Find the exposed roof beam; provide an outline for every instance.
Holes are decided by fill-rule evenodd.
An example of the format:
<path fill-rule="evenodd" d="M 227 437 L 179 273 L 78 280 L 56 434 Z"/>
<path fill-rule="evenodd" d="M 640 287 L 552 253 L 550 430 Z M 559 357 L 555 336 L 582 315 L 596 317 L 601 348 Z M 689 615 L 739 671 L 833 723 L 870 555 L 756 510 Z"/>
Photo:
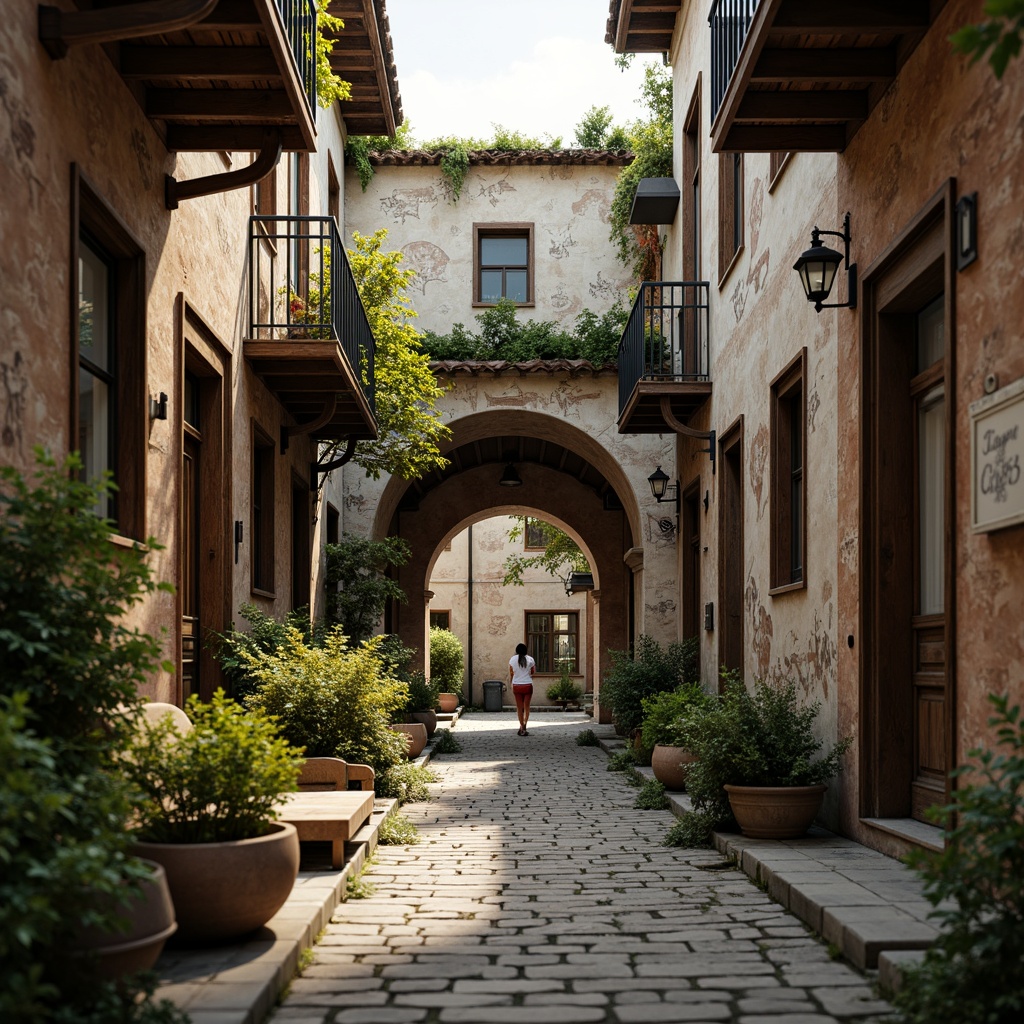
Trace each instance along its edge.
<path fill-rule="evenodd" d="M 893 47 L 879 48 L 767 48 L 763 50 L 755 65 L 750 77 L 750 82 L 783 81 L 790 82 L 809 81 L 826 83 L 847 82 L 888 81 L 896 75 L 896 53 Z"/>
<path fill-rule="evenodd" d="M 833 90 L 829 91 L 783 92 L 747 92 L 740 102 L 733 122 L 799 122 L 803 121 L 824 122 L 834 121 L 843 122 L 853 119 L 864 120 L 869 110 L 865 91 Z"/>
<path fill-rule="evenodd" d="M 179 79 L 246 79 L 259 78 L 273 81 L 281 79 L 281 72 L 271 52 L 265 47 L 235 47 L 231 48 L 204 46 L 161 47 L 124 44 L 120 50 L 120 75 L 126 79 L 174 78 Z"/>
<path fill-rule="evenodd" d="M 823 3 L 819 0 L 784 0 L 771 23 L 771 34 L 793 33 L 820 34 L 884 34 L 910 32 L 927 29 L 930 23 L 929 0 L 860 0 L 842 3 Z"/>

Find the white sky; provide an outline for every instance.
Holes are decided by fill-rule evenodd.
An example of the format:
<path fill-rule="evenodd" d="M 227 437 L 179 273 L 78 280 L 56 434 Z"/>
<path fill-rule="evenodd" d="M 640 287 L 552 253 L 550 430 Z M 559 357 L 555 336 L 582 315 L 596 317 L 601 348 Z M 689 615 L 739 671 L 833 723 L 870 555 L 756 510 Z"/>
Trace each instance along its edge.
<path fill-rule="evenodd" d="M 537 137 L 561 135 L 566 148 L 574 146 L 574 129 L 590 106 L 609 106 L 616 124 L 624 124 L 644 114 L 638 103 L 644 62 L 639 55 L 626 73 L 615 67 L 613 50 L 604 40 L 609 0 L 518 0 L 502 3 L 497 0 L 386 0 L 399 87 L 405 114 L 419 143 L 444 135 L 492 137 L 494 123 Z"/>

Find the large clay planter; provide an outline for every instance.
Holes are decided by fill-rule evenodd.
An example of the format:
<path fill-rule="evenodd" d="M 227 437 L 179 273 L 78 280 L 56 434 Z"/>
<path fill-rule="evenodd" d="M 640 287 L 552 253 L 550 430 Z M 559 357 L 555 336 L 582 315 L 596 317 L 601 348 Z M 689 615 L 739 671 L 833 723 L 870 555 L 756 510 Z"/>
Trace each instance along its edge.
<path fill-rule="evenodd" d="M 457 694 L 453 693 L 441 693 L 438 695 L 439 699 L 440 709 L 442 713 L 452 713 L 457 710 L 459 703 L 459 698 Z"/>
<path fill-rule="evenodd" d="M 394 731 L 405 733 L 408 745 L 408 755 L 410 759 L 417 757 L 425 748 L 427 741 L 427 734 L 425 725 L 418 723 L 398 723 L 391 726 Z"/>
<path fill-rule="evenodd" d="M 428 740 L 434 733 L 437 726 L 437 716 L 435 711 L 431 709 L 432 710 L 412 712 L 410 716 L 413 722 L 423 724 L 426 728 Z"/>
<path fill-rule="evenodd" d="M 254 931 L 272 918 L 286 901 L 293 887 L 299 866 L 299 844 L 295 826 L 282 822 L 273 822 L 269 834 L 256 838 L 218 843 L 176 844 L 137 842 L 134 849 L 137 855 L 159 862 L 165 869 L 178 921 L 180 938 L 193 942 L 221 941 Z"/>
<path fill-rule="evenodd" d="M 97 929 L 86 929 L 75 944 L 97 953 L 97 970 L 101 976 L 109 980 L 117 980 L 140 971 L 150 970 L 155 964 L 167 940 L 176 931 L 175 913 L 165 871 L 159 863 L 146 861 L 146 865 L 152 872 L 151 877 L 140 882 L 140 894 L 115 908 L 127 923 L 127 930 L 101 931 Z"/>
<path fill-rule="evenodd" d="M 655 779 L 663 784 L 666 790 L 679 792 L 684 790 L 690 766 L 698 759 L 688 748 L 658 744 L 653 748 L 651 763 Z"/>
<path fill-rule="evenodd" d="M 824 784 L 799 787 L 765 787 L 725 785 L 732 811 L 744 835 L 753 838 L 778 839 L 797 838 L 804 835 L 816 817 L 827 788 Z"/>

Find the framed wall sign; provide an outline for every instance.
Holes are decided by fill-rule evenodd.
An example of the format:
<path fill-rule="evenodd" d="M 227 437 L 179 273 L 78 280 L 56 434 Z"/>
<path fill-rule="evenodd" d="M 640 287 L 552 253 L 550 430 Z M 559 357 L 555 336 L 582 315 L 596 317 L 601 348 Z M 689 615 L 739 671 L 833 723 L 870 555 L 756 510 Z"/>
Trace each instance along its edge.
<path fill-rule="evenodd" d="M 989 532 L 1024 522 L 1024 402 L 1024 377 L 970 405 L 971 434 L 971 520 L 973 533 Z"/>

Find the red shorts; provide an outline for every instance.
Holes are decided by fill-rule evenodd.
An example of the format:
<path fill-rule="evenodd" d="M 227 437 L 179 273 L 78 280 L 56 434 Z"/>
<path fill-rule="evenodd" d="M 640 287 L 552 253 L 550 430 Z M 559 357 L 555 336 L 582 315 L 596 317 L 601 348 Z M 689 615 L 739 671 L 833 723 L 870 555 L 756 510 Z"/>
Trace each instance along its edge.
<path fill-rule="evenodd" d="M 514 684 L 512 688 L 514 696 L 519 696 L 523 697 L 528 696 L 532 697 L 533 693 L 533 686 L 532 682 L 527 684 Z"/>

